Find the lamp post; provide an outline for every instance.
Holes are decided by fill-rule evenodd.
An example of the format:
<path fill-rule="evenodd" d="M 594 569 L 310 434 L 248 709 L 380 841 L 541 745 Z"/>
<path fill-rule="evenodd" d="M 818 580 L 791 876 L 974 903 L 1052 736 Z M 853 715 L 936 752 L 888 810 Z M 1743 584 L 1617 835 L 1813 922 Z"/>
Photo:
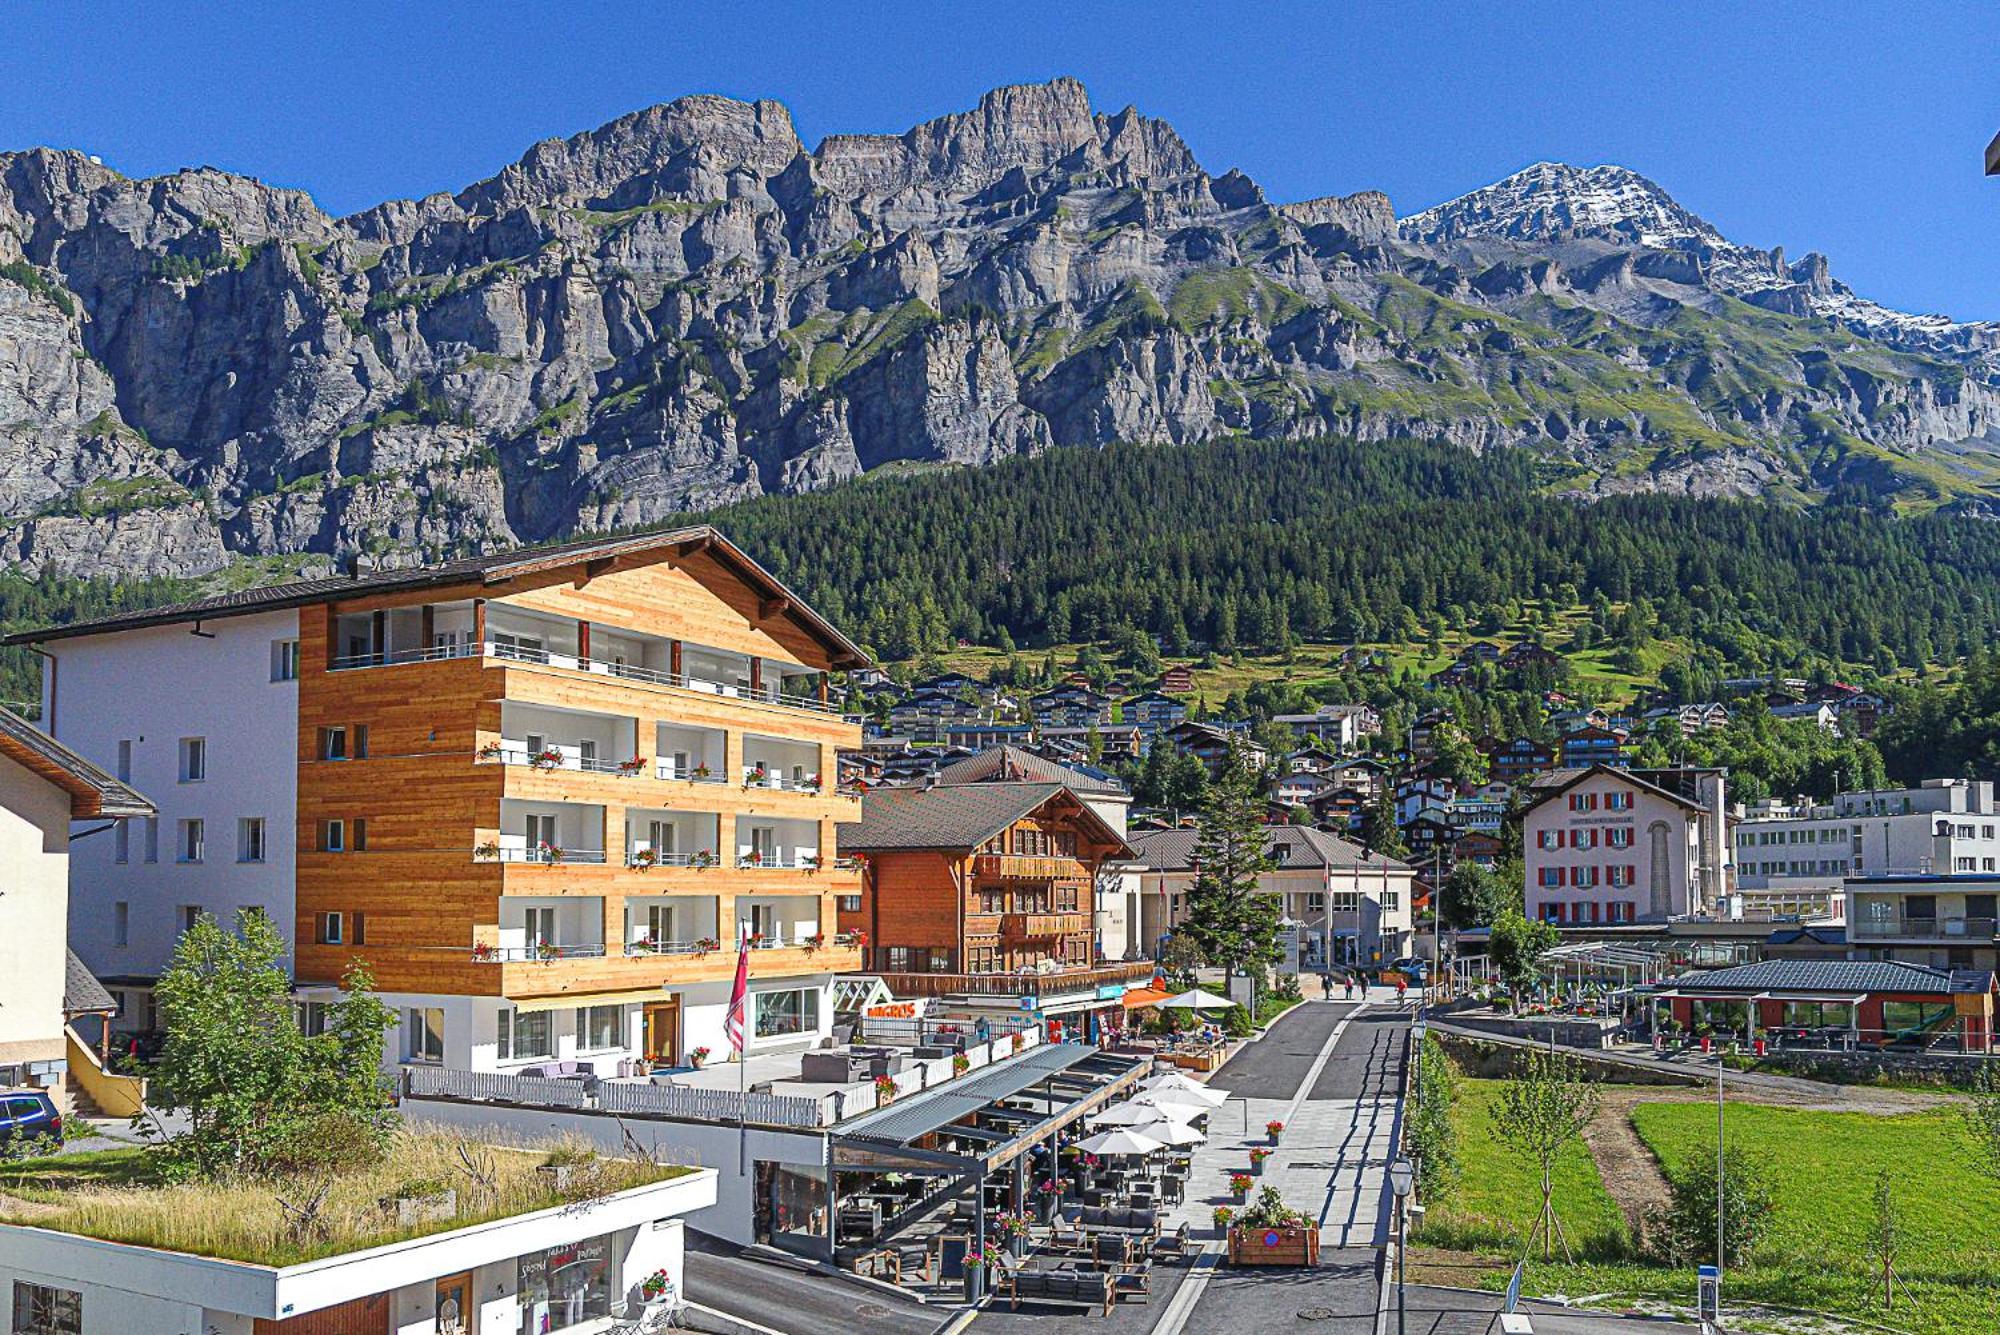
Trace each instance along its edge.
<path fill-rule="evenodd" d="M 1414 1188 L 1415 1180 L 1414 1168 L 1409 1159 L 1400 1157 L 1389 1168 L 1390 1183 L 1397 1205 L 1397 1323 L 1398 1335 L 1405 1335 L 1406 1306 L 1405 1301 L 1405 1276 L 1406 1222 L 1408 1210 L 1408 1200 Z"/>

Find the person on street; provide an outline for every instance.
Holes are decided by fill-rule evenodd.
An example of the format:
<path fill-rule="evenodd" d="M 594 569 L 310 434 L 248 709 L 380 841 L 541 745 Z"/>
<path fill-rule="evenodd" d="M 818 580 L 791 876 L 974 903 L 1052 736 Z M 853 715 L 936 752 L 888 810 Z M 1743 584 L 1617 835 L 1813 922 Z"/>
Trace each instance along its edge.
<path fill-rule="evenodd" d="M 1345 999 L 1351 1001 L 1353 997 L 1353 993 L 1354 983 L 1353 976 L 1350 974 L 1344 976 Z"/>
<path fill-rule="evenodd" d="M 1399 975 L 1396 980 L 1396 993 L 1399 1004 L 1405 1000 L 1407 991 L 1407 981 L 1405 976 Z"/>
<path fill-rule="evenodd" d="M 1322 989 L 1323 999 L 1327 1000 L 1331 1000 L 1331 976 L 1330 972 L 1322 972 Z"/>

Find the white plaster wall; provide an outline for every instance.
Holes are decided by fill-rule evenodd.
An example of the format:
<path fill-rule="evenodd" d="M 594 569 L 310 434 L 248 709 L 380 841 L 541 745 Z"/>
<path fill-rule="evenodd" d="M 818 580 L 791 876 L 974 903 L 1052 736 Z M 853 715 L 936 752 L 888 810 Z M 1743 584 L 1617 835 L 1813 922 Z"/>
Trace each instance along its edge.
<path fill-rule="evenodd" d="M 116 837 L 108 832 L 78 843 L 73 855 L 70 944 L 99 976 L 154 976 L 164 967 L 177 937 L 179 905 L 197 904 L 227 923 L 244 907 L 262 907 L 289 937 L 293 926 L 297 742 L 297 682 L 271 682 L 271 643 L 297 637 L 297 612 L 285 611 L 205 622 L 198 637 L 186 623 L 55 642 L 44 670 L 44 701 L 54 700 L 52 735 L 109 771 L 118 774 L 118 742 L 133 742 L 130 782 L 158 806 L 159 861 L 145 863 L 145 821 L 130 821 L 127 865 L 115 865 Z M 177 823 L 189 817 L 206 821 L 206 858 L 199 866 L 175 862 Z M 264 817 L 267 859 L 261 864 L 238 863 L 238 819 Z M 179 783 L 179 740 L 192 735 L 207 739 L 207 780 Z M 115 945 L 113 903 L 129 903 L 129 945 Z"/>
<path fill-rule="evenodd" d="M 230 1314 L 210 1314 L 198 1301 L 173 1301 L 133 1292 L 110 1285 L 16 1268 L 0 1257 L 0 1313 L 10 1319 L 14 1281 L 18 1280 L 82 1293 L 82 1335 L 208 1335 L 213 1328 L 225 1335 L 248 1334 L 252 1324 L 245 1318 L 240 1326 L 229 1324 L 236 1319 Z"/>
<path fill-rule="evenodd" d="M 0 1064 L 60 1059 L 63 1055 L 62 1020 L 68 887 L 70 797 L 68 793 L 4 757 L 0 757 Z"/>

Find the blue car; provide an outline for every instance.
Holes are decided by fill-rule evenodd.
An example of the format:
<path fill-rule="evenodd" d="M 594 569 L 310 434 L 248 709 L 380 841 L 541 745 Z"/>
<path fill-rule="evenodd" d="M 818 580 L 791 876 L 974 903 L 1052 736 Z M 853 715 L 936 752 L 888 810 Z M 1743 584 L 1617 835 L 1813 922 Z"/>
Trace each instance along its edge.
<path fill-rule="evenodd" d="M 0 1143 L 49 1137 L 60 1147 L 64 1134 L 64 1118 L 48 1093 L 37 1090 L 0 1091 Z"/>

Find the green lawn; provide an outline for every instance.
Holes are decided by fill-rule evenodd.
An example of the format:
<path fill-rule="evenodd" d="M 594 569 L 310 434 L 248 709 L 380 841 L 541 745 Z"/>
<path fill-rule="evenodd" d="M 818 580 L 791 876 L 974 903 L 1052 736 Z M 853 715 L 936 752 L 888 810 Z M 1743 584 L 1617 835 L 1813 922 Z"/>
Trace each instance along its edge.
<path fill-rule="evenodd" d="M 1845 1314 L 1938 1335 L 1987 1335 L 2000 1328 L 2000 1187 L 1980 1171 L 1971 1141 L 1956 1114 L 1947 1109 L 1894 1116 L 1819 1112 L 1731 1103 L 1727 1135 L 1768 1166 L 1776 1213 L 1752 1266 L 1725 1277 L 1727 1299 Z M 1415 1243 L 1484 1255 L 1500 1266 L 1483 1281 L 1495 1289 L 1505 1283 L 1507 1266 L 1520 1257 L 1539 1194 L 1535 1175 L 1492 1137 L 1488 1113 L 1500 1082 L 1462 1080 L 1458 1122 L 1463 1172 L 1454 1195 L 1431 1209 Z M 1587 1153 L 1580 1145 L 1564 1162 L 1558 1177 L 1556 1205 L 1584 1264 L 1530 1264 L 1526 1290 L 1543 1295 L 1643 1297 L 1692 1305 L 1692 1273 L 1651 1263 L 1637 1253 Z M 1634 1127 L 1664 1165 L 1675 1166 L 1713 1154 L 1714 1108 L 1706 1103 L 1648 1103 L 1634 1109 Z M 1919 1303 L 1914 1311 L 1901 1299 L 1893 1317 L 1881 1310 L 1879 1272 L 1868 1251 L 1876 1173 L 1885 1167 L 1895 1178 L 1902 1233 L 1898 1270 Z"/>

